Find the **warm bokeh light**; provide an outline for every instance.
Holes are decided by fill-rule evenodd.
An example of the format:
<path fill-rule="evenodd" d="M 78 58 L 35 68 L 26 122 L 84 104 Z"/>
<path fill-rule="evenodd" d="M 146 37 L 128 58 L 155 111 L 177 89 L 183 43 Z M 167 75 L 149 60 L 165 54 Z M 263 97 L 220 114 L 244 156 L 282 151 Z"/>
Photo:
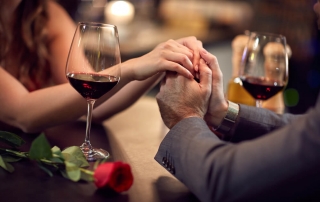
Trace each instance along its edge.
<path fill-rule="evenodd" d="M 107 23 L 118 25 L 128 24 L 129 23 L 133 20 L 134 16 L 134 8 L 133 4 L 127 1 L 112 1 L 108 3 L 107 4 L 105 8 L 105 16 Z"/>

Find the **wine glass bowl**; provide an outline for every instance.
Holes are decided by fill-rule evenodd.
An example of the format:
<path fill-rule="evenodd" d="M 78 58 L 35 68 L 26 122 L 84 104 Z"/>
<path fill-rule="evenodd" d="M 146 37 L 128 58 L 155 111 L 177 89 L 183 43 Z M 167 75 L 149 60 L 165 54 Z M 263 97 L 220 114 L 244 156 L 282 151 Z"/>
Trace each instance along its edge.
<path fill-rule="evenodd" d="M 88 161 L 93 161 L 106 158 L 110 155 L 108 152 L 102 149 L 93 148 L 90 142 L 90 132 L 93 106 L 96 100 L 111 90 L 120 81 L 120 69 L 121 59 L 119 42 L 117 29 L 116 26 L 107 24 L 88 22 L 80 22 L 77 26 L 68 56 L 66 68 L 66 75 L 71 85 L 81 96 L 87 100 L 88 105 L 86 133 L 84 142 L 80 147 Z"/>
<path fill-rule="evenodd" d="M 249 38 L 248 42 L 244 50 L 241 62 L 240 73 L 239 73 L 241 81 L 242 86 L 248 91 L 250 95 L 256 99 L 256 106 L 261 108 L 261 102 L 270 98 L 275 95 L 279 92 L 284 89 L 288 81 L 288 57 L 286 45 L 286 38 L 281 35 L 269 33 L 265 33 L 251 32 Z"/>

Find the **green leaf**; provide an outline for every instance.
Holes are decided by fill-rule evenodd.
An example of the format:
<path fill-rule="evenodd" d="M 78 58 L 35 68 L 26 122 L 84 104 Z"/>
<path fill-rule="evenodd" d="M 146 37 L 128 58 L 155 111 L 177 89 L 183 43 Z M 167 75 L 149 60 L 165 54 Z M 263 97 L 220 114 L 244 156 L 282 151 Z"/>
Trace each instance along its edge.
<path fill-rule="evenodd" d="M 81 150 L 80 147 L 76 146 L 71 146 L 62 151 L 62 155 L 64 156 L 65 161 L 71 162 L 72 163 L 79 167 L 88 167 L 89 165 L 89 164 Z"/>
<path fill-rule="evenodd" d="M 52 148 L 51 149 L 53 156 L 50 160 L 51 161 L 55 163 L 58 163 L 63 164 L 64 162 L 64 158 L 59 147 L 55 146 Z"/>
<path fill-rule="evenodd" d="M 11 173 L 14 172 L 14 167 L 10 164 L 5 161 L 4 160 L 1 155 L 0 158 L 0 167 L 1 167 Z"/>
<path fill-rule="evenodd" d="M 64 160 L 58 157 L 55 157 L 48 159 L 53 163 L 63 164 L 64 162 Z"/>
<path fill-rule="evenodd" d="M 81 172 L 78 166 L 73 163 L 67 161 L 65 162 L 66 172 L 69 179 L 76 182 L 80 180 L 81 176 Z"/>
<path fill-rule="evenodd" d="M 8 155 L 2 155 L 3 160 L 6 162 L 16 162 L 21 160 L 23 158 L 20 157 Z"/>
<path fill-rule="evenodd" d="M 15 151 L 15 150 L 0 148 L 0 155 L 9 155 L 22 158 L 28 158 L 28 152 Z"/>
<path fill-rule="evenodd" d="M 33 141 L 29 152 L 29 158 L 35 160 L 45 159 L 49 159 L 52 158 L 52 153 L 49 142 L 47 140 L 44 134 L 42 133 Z"/>
<path fill-rule="evenodd" d="M 62 157 L 60 148 L 56 146 L 55 146 L 51 148 L 52 153 Z"/>
<path fill-rule="evenodd" d="M 44 166 L 39 162 L 38 161 L 38 166 L 46 173 L 51 177 L 53 176 L 53 174 L 49 169 Z"/>
<path fill-rule="evenodd" d="M 18 147 L 24 144 L 25 142 L 21 137 L 15 134 L 8 132 L 4 131 L 0 131 L 0 141 L 5 143 L 11 146 Z"/>

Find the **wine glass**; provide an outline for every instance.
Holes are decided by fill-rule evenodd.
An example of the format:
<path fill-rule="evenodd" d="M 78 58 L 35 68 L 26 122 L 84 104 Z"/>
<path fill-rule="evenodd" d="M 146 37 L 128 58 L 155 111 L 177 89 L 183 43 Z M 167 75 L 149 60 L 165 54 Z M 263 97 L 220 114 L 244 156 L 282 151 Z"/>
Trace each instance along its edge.
<path fill-rule="evenodd" d="M 121 59 L 117 27 L 113 25 L 90 22 L 79 22 L 76 29 L 69 53 L 66 66 L 66 75 L 70 83 L 87 101 L 88 106 L 87 109 L 86 132 L 84 143 L 80 147 L 88 161 L 95 161 L 95 160 L 108 158 L 109 153 L 105 150 L 92 147 L 90 140 L 90 132 L 93 106 L 96 100 L 112 89 L 120 80 L 120 67 Z"/>
<path fill-rule="evenodd" d="M 284 89 L 288 81 L 288 57 L 287 53 L 286 40 L 285 36 L 279 34 L 267 33 L 251 32 L 242 56 L 239 76 L 241 80 L 241 85 L 248 91 L 250 95 L 254 97 L 256 101 L 256 107 L 262 107 L 262 101 L 266 100 L 275 95 L 279 92 Z"/>

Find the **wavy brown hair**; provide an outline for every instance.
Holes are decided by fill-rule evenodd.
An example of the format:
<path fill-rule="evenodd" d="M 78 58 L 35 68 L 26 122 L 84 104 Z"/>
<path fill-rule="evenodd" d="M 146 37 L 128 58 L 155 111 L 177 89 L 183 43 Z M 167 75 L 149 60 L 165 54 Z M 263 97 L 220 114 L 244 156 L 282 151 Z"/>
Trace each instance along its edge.
<path fill-rule="evenodd" d="M 30 90 L 35 90 L 41 87 L 46 82 L 50 75 L 50 72 L 48 58 L 48 42 L 46 24 L 48 20 L 47 0 L 23 0 L 14 11 L 13 21 L 11 21 L 11 25 L 6 24 L 5 17 L 3 14 L 7 6 L 0 6 L 0 65 L 8 71 L 15 74 L 14 76 Z M 0 5 L 5 5 L 7 0 L 0 0 Z M 18 68 L 18 71 L 10 71 L 10 68 Z"/>

